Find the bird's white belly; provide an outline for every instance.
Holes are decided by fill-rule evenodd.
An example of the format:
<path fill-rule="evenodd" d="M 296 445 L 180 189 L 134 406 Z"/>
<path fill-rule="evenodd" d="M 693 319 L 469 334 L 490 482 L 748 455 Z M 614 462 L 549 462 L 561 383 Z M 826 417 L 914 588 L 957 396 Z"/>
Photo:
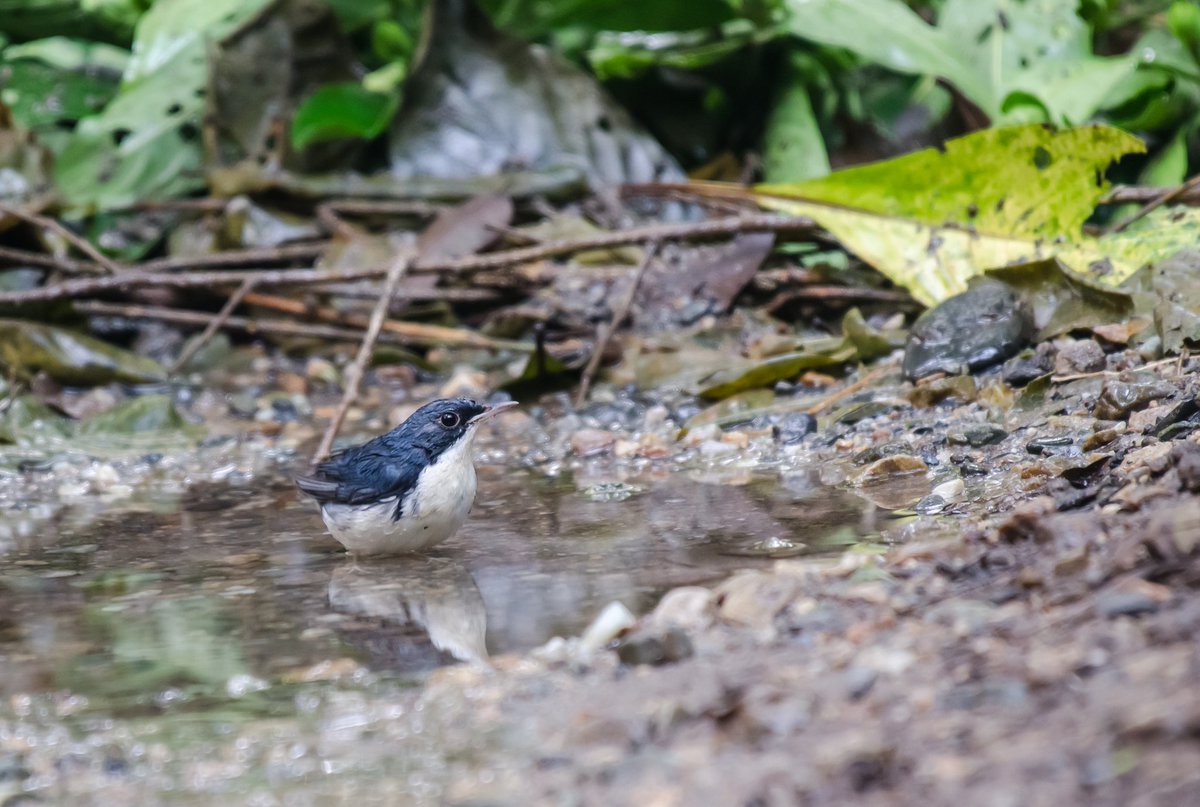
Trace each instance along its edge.
<path fill-rule="evenodd" d="M 447 539 L 459 529 L 470 513 L 476 490 L 476 476 L 470 453 L 469 441 L 463 441 L 466 445 L 454 446 L 424 470 L 413 489 L 405 498 L 402 518 L 394 519 L 398 501 L 394 498 L 369 505 L 326 504 L 322 508 L 322 517 L 331 534 L 351 552 L 357 554 L 395 554 L 421 551 Z"/>

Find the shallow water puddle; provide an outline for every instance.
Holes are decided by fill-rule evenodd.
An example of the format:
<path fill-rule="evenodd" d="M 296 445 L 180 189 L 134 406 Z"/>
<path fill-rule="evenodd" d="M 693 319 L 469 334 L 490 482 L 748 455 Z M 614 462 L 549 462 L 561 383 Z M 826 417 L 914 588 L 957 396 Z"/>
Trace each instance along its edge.
<path fill-rule="evenodd" d="M 9 524 L 8 550 L 0 571 L 0 696 L 67 689 L 118 715 L 154 714 L 171 707 L 196 713 L 256 694 L 243 705 L 269 712 L 291 708 L 264 693 L 274 683 L 305 683 L 371 672 L 403 681 L 448 661 L 530 649 L 557 635 L 577 635 L 608 601 L 621 601 L 637 615 L 648 611 L 667 588 L 711 581 L 782 555 L 832 551 L 875 533 L 880 511 L 862 499 L 817 485 L 811 476 L 749 478 L 738 485 L 714 484 L 682 474 L 577 490 L 573 483 L 483 467 L 476 510 L 460 534 L 430 556 L 354 562 L 326 535 L 315 509 L 299 501 L 286 478 L 195 487 L 181 497 L 143 497 L 86 519 L 69 511 L 21 530 Z"/>

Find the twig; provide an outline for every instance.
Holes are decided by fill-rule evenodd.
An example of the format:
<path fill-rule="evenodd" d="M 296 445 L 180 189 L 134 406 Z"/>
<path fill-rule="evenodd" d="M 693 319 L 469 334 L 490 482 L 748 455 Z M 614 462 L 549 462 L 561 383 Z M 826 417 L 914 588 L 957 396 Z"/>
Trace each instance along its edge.
<path fill-rule="evenodd" d="M 1178 357 L 1173 356 L 1149 362 L 1139 367 L 1130 368 L 1126 371 L 1104 370 L 1058 376 L 1051 376 L 1050 381 L 1055 384 L 1092 378 L 1118 376 L 1125 372 L 1138 372 L 1144 370 L 1153 369 L 1180 361 L 1186 358 L 1182 352 Z"/>
<path fill-rule="evenodd" d="M 350 407 L 357 398 L 365 369 L 373 354 L 375 345 L 387 315 L 392 299 L 413 261 L 412 257 L 406 254 L 396 258 L 388 270 L 381 295 L 373 310 L 366 332 L 363 337 L 357 355 L 345 372 L 343 396 L 312 458 L 313 466 L 329 456 L 333 443 Z"/>
<path fill-rule="evenodd" d="M 586 399 L 592 380 L 598 369 L 609 341 L 623 320 L 627 317 L 643 277 L 651 262 L 661 246 L 661 241 L 655 240 L 647 244 L 641 261 L 634 273 L 632 280 L 625 295 L 614 308 L 610 322 L 602 328 L 598 335 L 589 360 L 582 373 L 575 401 L 576 408 L 580 407 Z"/>
<path fill-rule="evenodd" d="M 0 260 L 11 261 L 20 265 L 46 267 L 72 273 L 84 273 L 95 274 L 103 272 L 102 267 L 90 262 L 73 260 L 69 258 L 55 256 L 44 253 L 28 251 L 0 245 Z"/>
<path fill-rule="evenodd" d="M 1169 203 L 1200 187 L 1200 172 L 1181 185 L 1162 193 L 1157 197 L 1146 203 L 1143 207 L 1127 218 L 1104 229 L 1101 235 L 1107 235 L 1121 232 L 1159 207 Z"/>
<path fill-rule="evenodd" d="M 216 316 L 211 320 L 200 335 L 184 348 L 169 369 L 169 374 L 174 375 L 191 360 L 199 351 L 228 321 L 233 312 L 241 303 L 246 295 L 253 290 L 256 282 L 252 279 L 247 279 L 232 293 Z"/>
<path fill-rule="evenodd" d="M 909 294 L 903 292 L 875 289 L 838 286 L 807 286 L 778 292 L 762 309 L 768 313 L 773 313 L 786 304 L 795 300 L 802 299 L 829 301 L 839 300 L 844 301 L 873 301 L 912 305 L 918 305 Z"/>
<path fill-rule="evenodd" d="M 811 231 L 816 227 L 808 218 L 757 215 L 698 222 L 635 228 L 573 240 L 551 242 L 537 246 L 505 250 L 424 264 L 413 273 L 465 273 L 504 267 L 572 253 L 657 240 L 676 240 L 708 238 L 745 232 Z M 378 278 L 386 273 L 384 268 L 372 267 L 360 270 L 340 272 L 307 269 L 281 270 L 254 269 L 237 271 L 177 274 L 165 271 L 143 272 L 126 272 L 116 277 L 83 278 L 23 291 L 0 293 L 0 304 L 15 304 L 83 296 L 109 290 L 147 286 L 165 285 L 179 288 L 239 283 L 252 276 L 257 277 L 259 286 L 347 281 Z M 169 259 L 179 268 L 201 265 L 196 260 L 209 260 L 204 265 L 214 265 L 215 255 L 180 263 L 180 259 Z M 156 270 L 162 269 L 161 263 L 151 262 Z"/>
<path fill-rule="evenodd" d="M 54 219 L 26 211 L 19 207 L 7 204 L 0 203 L 0 213 L 12 216 L 33 225 L 54 232 L 112 275 L 121 270 L 119 265 L 106 256 L 88 241 L 72 231 Z"/>
<path fill-rule="evenodd" d="M 356 342 L 362 338 L 362 329 L 351 329 L 311 323 L 301 323 L 280 319 L 254 319 L 230 316 L 224 321 L 223 327 L 253 334 L 268 334 Z M 146 319 L 173 323 L 181 325 L 205 326 L 213 320 L 216 315 L 206 312 L 190 311 L 161 307 L 88 301 L 79 301 L 74 304 L 75 310 L 86 315 L 122 317 L 132 319 Z M 380 341 L 397 344 L 402 341 L 386 335 L 380 337 Z"/>
<path fill-rule="evenodd" d="M 283 245 L 274 247 L 231 250 L 204 255 L 188 256 L 175 256 L 148 261 L 131 268 L 138 274 L 166 273 L 201 268 L 229 266 L 243 266 L 264 263 L 275 263 L 303 259 L 310 259 L 321 254 L 328 245 L 328 241 L 319 241 Z"/>
<path fill-rule="evenodd" d="M 402 342 L 435 346 L 448 345 L 463 345 L 488 349 L 530 352 L 535 348 L 530 343 L 492 338 L 466 330 L 421 323 L 385 320 L 382 326 L 383 330 L 397 336 Z M 245 303 L 305 317 L 313 317 L 331 323 L 366 329 L 369 325 L 368 320 L 324 306 L 312 306 L 300 301 L 278 296 L 255 293 L 245 295 Z"/>
<path fill-rule="evenodd" d="M 1133 186 L 1115 187 L 1100 200 L 1099 204 L 1104 205 L 1131 204 L 1144 204 L 1160 197 L 1163 193 L 1163 189 L 1159 187 Z M 1171 201 L 1182 204 L 1193 204 L 1200 203 L 1200 189 L 1194 188 L 1175 196 Z"/>
<path fill-rule="evenodd" d="M 756 214 L 703 221 L 653 225 L 597 234 L 584 238 L 546 242 L 540 245 L 469 256 L 451 261 L 432 262 L 421 267 L 420 272 L 468 273 L 559 256 L 572 253 L 653 241 L 711 238 L 749 232 L 813 231 L 817 228 L 813 221 L 805 217 L 790 217 L 767 214 Z"/>
<path fill-rule="evenodd" d="M 859 379 L 836 392 L 822 399 L 804 411 L 808 414 L 814 416 L 833 405 L 863 389 L 871 383 L 895 369 L 896 362 L 887 362 L 862 375 Z"/>
<path fill-rule="evenodd" d="M 340 214 L 351 215 L 408 216 L 431 217 L 443 211 L 447 206 L 420 201 L 353 199 L 335 199 L 322 204 Z"/>
<path fill-rule="evenodd" d="M 494 302 L 501 299 L 502 295 L 495 290 L 483 288 L 414 288 L 405 292 L 406 301 L 413 302 L 445 301 L 450 302 Z M 318 286 L 314 291 L 341 298 L 377 300 L 378 296 L 378 289 L 371 286 L 329 282 Z"/>

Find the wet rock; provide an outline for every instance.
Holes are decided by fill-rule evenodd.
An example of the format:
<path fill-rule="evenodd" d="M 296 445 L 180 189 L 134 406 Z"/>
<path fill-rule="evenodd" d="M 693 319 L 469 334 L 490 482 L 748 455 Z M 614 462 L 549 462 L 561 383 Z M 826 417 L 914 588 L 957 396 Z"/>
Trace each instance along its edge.
<path fill-rule="evenodd" d="M 1195 398 L 1189 398 L 1171 407 L 1156 420 L 1152 428 L 1147 432 L 1161 439 L 1173 439 L 1189 433 L 1200 427 L 1200 407 L 1197 403 Z"/>
<path fill-rule="evenodd" d="M 1105 381 L 1093 413 L 1097 418 L 1109 420 L 1122 420 L 1133 410 L 1144 408 L 1152 401 L 1172 397 L 1176 391 L 1173 385 L 1162 381 L 1130 382 L 1111 379 Z"/>
<path fill-rule="evenodd" d="M 625 605 L 618 602 L 610 602 L 584 631 L 579 639 L 578 646 L 579 653 L 585 657 L 593 654 L 606 646 L 624 631 L 633 626 L 637 620 Z"/>
<path fill-rule="evenodd" d="M 668 628 L 660 632 L 639 631 L 621 641 L 617 649 L 618 658 L 625 664 L 633 666 L 640 665 L 659 665 L 677 662 L 690 657 L 694 654 L 693 644 L 687 634 L 679 628 Z"/>
<path fill-rule="evenodd" d="M 1049 455 L 1066 453 L 1074 447 L 1074 439 L 1068 435 L 1052 435 L 1033 439 L 1026 444 L 1026 449 L 1028 453 L 1036 455 Z"/>
<path fill-rule="evenodd" d="M 686 586 L 669 590 L 649 616 L 647 623 L 660 628 L 676 627 L 691 631 L 699 631 L 708 628 L 714 621 L 713 592 L 708 589 L 697 586 Z"/>
<path fill-rule="evenodd" d="M 878 679 L 879 674 L 877 670 L 866 667 L 856 666 L 847 670 L 843 677 L 849 699 L 857 700 L 865 696 L 871 689 Z"/>
<path fill-rule="evenodd" d="M 1097 372 L 1104 369 L 1106 365 L 1106 355 L 1102 347 L 1093 339 L 1068 340 L 1058 346 L 1058 351 L 1055 361 L 1055 374 L 1060 375 L 1068 375 Z"/>
<path fill-rule="evenodd" d="M 800 589 L 799 582 L 793 578 L 761 572 L 752 571 L 736 574 L 716 588 L 718 614 L 722 620 L 758 629 L 766 629 L 771 627 L 776 616 L 796 597 Z"/>
<path fill-rule="evenodd" d="M 787 445 L 798 443 L 807 435 L 817 431 L 817 419 L 808 413 L 798 412 L 786 415 L 772 427 L 772 433 L 776 441 L 782 444 Z"/>
<path fill-rule="evenodd" d="M 872 463 L 863 469 L 856 480 L 861 484 L 871 484 L 881 482 L 898 476 L 928 471 L 928 465 L 919 457 L 907 454 L 898 454 L 883 458 Z"/>
<path fill-rule="evenodd" d="M 1045 343 L 1046 350 L 1041 345 L 1037 351 L 1024 351 L 1006 362 L 1003 369 L 1003 378 L 1009 384 L 1015 387 L 1022 387 L 1042 376 L 1051 372 L 1053 368 L 1053 361 L 1049 344 Z"/>
<path fill-rule="evenodd" d="M 935 494 L 931 494 L 919 500 L 913 507 L 914 511 L 922 515 L 932 515 L 940 513 L 946 508 L 947 504 L 946 500 L 942 496 Z"/>
<path fill-rule="evenodd" d="M 1007 431 L 992 424 L 978 424 L 959 429 L 948 431 L 947 436 L 947 441 L 952 444 L 967 445 L 974 447 L 981 447 L 998 443 L 1004 440 L 1008 435 Z"/>
<path fill-rule="evenodd" d="M 967 375 L 959 375 L 937 379 L 917 386 L 907 394 L 908 399 L 915 407 L 926 408 L 947 400 L 955 400 L 966 402 L 975 400 L 978 394 L 978 385 L 974 377 Z"/>
<path fill-rule="evenodd" d="M 573 433 L 570 438 L 571 449 L 574 454 L 582 457 L 598 455 L 607 452 L 616 442 L 616 435 L 611 432 L 600 429 L 585 428 Z"/>
<path fill-rule="evenodd" d="M 1134 591 L 1117 591 L 1104 592 L 1096 598 L 1096 609 L 1102 616 L 1113 618 L 1120 616 L 1135 616 L 1157 612 L 1160 606 L 1159 602 L 1145 593 Z"/>
<path fill-rule="evenodd" d="M 983 282 L 947 300 L 920 316 L 910 331 L 902 368 L 907 378 L 916 379 L 938 372 L 961 374 L 987 367 L 1007 359 L 1027 344 L 1033 332 L 1032 319 L 1014 292 L 1003 284 Z"/>
<path fill-rule="evenodd" d="M 947 502 L 956 501 L 961 498 L 965 488 L 965 483 L 960 479 L 952 479 L 934 487 L 930 495 L 938 496 Z"/>

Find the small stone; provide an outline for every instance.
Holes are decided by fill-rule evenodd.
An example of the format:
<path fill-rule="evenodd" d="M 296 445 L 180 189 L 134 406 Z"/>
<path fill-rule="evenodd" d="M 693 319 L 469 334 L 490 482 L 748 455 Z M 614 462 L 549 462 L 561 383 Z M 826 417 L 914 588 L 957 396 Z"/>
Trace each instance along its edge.
<path fill-rule="evenodd" d="M 965 484 L 962 479 L 952 479 L 933 487 L 931 494 L 939 497 L 948 502 L 956 501 L 961 497 L 965 489 Z"/>
<path fill-rule="evenodd" d="M 713 592 L 708 589 L 697 586 L 685 586 L 668 591 L 648 617 L 647 624 L 661 628 L 676 627 L 691 631 L 700 631 L 710 626 L 714 619 Z"/>
<path fill-rule="evenodd" d="M 1145 593 L 1134 591 L 1110 591 L 1099 595 L 1096 600 L 1096 609 L 1102 616 L 1113 618 L 1120 616 L 1137 616 L 1156 612 L 1161 604 Z"/>
<path fill-rule="evenodd" d="M 305 374 L 308 379 L 332 386 L 339 384 L 339 375 L 337 370 L 332 363 L 324 359 L 315 357 L 310 359 L 306 362 L 305 369 Z"/>
<path fill-rule="evenodd" d="M 1055 363 L 1055 374 L 1060 375 L 1070 375 L 1096 372 L 1104 369 L 1106 365 L 1106 355 L 1100 345 L 1093 339 L 1068 340 L 1059 345 Z"/>
<path fill-rule="evenodd" d="M 906 454 L 898 454 L 883 458 L 865 467 L 859 475 L 857 481 L 861 484 L 870 484 L 879 482 L 899 476 L 928 471 L 928 465 L 919 457 Z"/>
<path fill-rule="evenodd" d="M 578 650 L 583 657 L 590 656 L 605 647 L 623 632 L 636 624 L 636 619 L 626 606 L 619 602 L 614 601 L 609 603 L 583 632 L 578 640 Z"/>
<path fill-rule="evenodd" d="M 585 428 L 577 431 L 571 435 L 570 442 L 572 451 L 575 455 L 583 457 L 599 455 L 606 452 L 613 446 L 617 439 L 616 435 L 611 432 L 599 429 Z"/>
<path fill-rule="evenodd" d="M 799 442 L 806 436 L 817 431 L 817 421 L 815 416 L 802 412 L 788 414 L 772 427 L 772 433 L 775 440 L 784 445 L 791 445 Z"/>
<path fill-rule="evenodd" d="M 866 695 L 878 680 L 878 671 L 869 667 L 852 666 L 843 675 L 849 699 L 857 700 Z"/>
<path fill-rule="evenodd" d="M 920 499 L 913 507 L 914 511 L 921 515 L 934 515 L 942 512 L 947 505 L 946 499 L 933 493 Z"/>
<path fill-rule="evenodd" d="M 643 634 L 637 633 L 621 641 L 617 649 L 618 658 L 626 665 L 660 665 L 677 662 L 690 657 L 695 653 L 691 640 L 685 632 L 678 628 L 668 628 L 660 634 L 652 633 Z"/>
<path fill-rule="evenodd" d="M 1025 351 L 1006 362 L 1003 371 L 1003 380 L 1014 387 L 1023 387 L 1035 380 L 1051 372 L 1052 366 L 1049 353 L 1043 350 L 1035 351 Z"/>
<path fill-rule="evenodd" d="M 947 441 L 952 444 L 963 445 L 968 445 L 972 447 L 981 447 L 998 443 L 1002 441 L 1008 436 L 1008 432 L 1002 428 L 991 424 L 980 424 L 966 427 L 960 430 L 953 430 L 947 433 Z"/>
<path fill-rule="evenodd" d="M 450 378 L 439 390 L 439 397 L 447 398 L 462 397 L 479 399 L 486 395 L 488 388 L 487 375 L 482 371 L 467 367 L 458 367 Z"/>
<path fill-rule="evenodd" d="M 1175 394 L 1176 388 L 1168 383 L 1159 381 L 1141 382 L 1128 382 L 1111 379 L 1105 381 L 1093 413 L 1097 418 L 1111 420 L 1123 420 L 1133 410 L 1144 408 L 1152 401 L 1168 398 Z"/>

